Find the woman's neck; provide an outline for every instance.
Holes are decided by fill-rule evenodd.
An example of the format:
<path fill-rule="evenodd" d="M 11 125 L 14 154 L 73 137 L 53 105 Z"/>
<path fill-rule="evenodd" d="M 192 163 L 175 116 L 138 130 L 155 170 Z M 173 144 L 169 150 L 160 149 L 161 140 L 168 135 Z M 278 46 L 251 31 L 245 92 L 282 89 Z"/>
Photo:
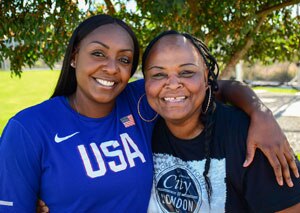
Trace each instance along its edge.
<path fill-rule="evenodd" d="M 192 139 L 199 135 L 202 131 L 203 131 L 204 127 L 203 123 L 200 121 L 199 117 L 195 117 L 195 118 L 190 119 L 182 122 L 170 121 L 165 120 L 167 126 L 173 135 L 181 139 Z"/>
<path fill-rule="evenodd" d="M 92 118 L 101 118 L 107 116 L 113 110 L 115 103 L 115 101 L 108 103 L 99 103 L 85 96 L 82 96 L 78 94 L 74 93 L 74 94 L 68 97 L 70 106 L 79 114 Z"/>

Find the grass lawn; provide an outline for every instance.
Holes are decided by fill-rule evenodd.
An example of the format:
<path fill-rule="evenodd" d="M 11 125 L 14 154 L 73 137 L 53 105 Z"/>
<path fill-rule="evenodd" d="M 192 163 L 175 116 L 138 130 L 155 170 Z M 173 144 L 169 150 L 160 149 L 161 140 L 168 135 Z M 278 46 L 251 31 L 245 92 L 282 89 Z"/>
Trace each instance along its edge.
<path fill-rule="evenodd" d="M 282 93 L 295 94 L 300 91 L 297 90 L 292 88 L 287 88 L 271 87 L 263 87 L 257 86 L 259 87 L 253 87 L 251 88 L 255 91 L 256 90 L 264 90 L 269 92 L 278 93 Z"/>
<path fill-rule="evenodd" d="M 45 71 L 38 71 L 34 70 L 30 71 L 24 71 L 20 78 L 16 76 L 11 77 L 10 71 L 0 71 L 0 110 L 0 136 L 1 136 L 3 129 L 10 118 L 18 112 L 23 109 L 28 107 L 39 103 L 49 98 L 53 91 L 59 76 L 60 71 L 53 71 L 49 70 Z M 131 78 L 130 81 L 133 81 L 137 79 Z"/>
<path fill-rule="evenodd" d="M 16 114 L 19 111 L 25 108 L 39 103 L 44 100 L 49 98 L 53 91 L 57 80 L 59 75 L 59 71 L 23 71 L 21 78 L 14 76 L 12 78 L 9 71 L 0 71 L 0 109 L 0 136 L 2 133 L 3 129 L 7 122 L 9 118 Z"/>

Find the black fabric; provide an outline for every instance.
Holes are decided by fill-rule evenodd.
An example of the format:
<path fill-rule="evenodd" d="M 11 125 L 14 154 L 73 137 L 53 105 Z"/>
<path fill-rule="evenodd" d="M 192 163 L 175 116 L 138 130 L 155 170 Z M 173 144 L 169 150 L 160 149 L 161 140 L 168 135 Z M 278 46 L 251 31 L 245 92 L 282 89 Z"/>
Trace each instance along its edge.
<path fill-rule="evenodd" d="M 210 212 L 272 212 L 281 210 L 300 202 L 300 179 L 292 179 L 295 185 L 292 189 L 286 186 L 281 187 L 277 184 L 275 176 L 271 167 L 264 155 L 257 149 L 255 159 L 250 168 L 243 168 L 242 165 L 245 159 L 247 134 L 249 123 L 248 117 L 241 111 L 233 107 L 217 104 L 215 132 L 211 144 L 211 164 L 208 176 L 210 177 L 213 189 Z M 205 132 L 190 140 L 182 140 L 174 136 L 168 129 L 163 119 L 159 119 L 154 129 L 152 141 L 152 147 L 154 154 L 154 164 L 155 172 L 154 183 L 159 189 L 154 192 L 156 201 L 158 206 L 166 211 L 191 212 L 204 212 L 208 211 L 207 197 L 203 175 L 205 160 L 204 146 Z M 190 187 L 183 188 L 185 185 Z"/>

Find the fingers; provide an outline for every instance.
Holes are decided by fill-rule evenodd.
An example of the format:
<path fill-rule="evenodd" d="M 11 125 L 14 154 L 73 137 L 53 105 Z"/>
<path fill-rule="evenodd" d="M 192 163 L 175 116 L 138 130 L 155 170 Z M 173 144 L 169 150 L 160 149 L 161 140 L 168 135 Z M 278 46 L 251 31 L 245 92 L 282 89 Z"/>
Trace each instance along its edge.
<path fill-rule="evenodd" d="M 248 167 L 252 162 L 254 158 L 256 147 L 254 146 L 252 146 L 248 143 L 246 155 L 246 158 L 243 164 L 243 167 Z"/>
<path fill-rule="evenodd" d="M 279 159 L 275 153 L 269 150 L 265 149 L 263 152 L 267 158 L 273 169 L 278 185 L 283 186 L 283 180 L 281 163 L 280 163 Z"/>
<path fill-rule="evenodd" d="M 44 201 L 42 200 L 38 200 L 38 203 L 39 207 L 42 207 L 46 205 Z"/>
<path fill-rule="evenodd" d="M 295 177 L 299 178 L 299 173 L 298 168 L 296 162 L 296 157 L 293 150 L 290 146 L 288 142 L 286 143 L 287 145 L 285 146 L 288 146 L 288 151 L 285 152 L 285 157 L 289 166 L 289 167 L 292 171 L 295 176 Z"/>
<path fill-rule="evenodd" d="M 41 201 L 43 200 L 38 200 L 37 205 L 37 207 L 36 212 L 39 213 L 49 213 L 49 209 L 46 205 L 45 202 Z"/>
<path fill-rule="evenodd" d="M 289 187 L 293 187 L 293 185 L 294 185 L 292 181 L 290 172 L 289 165 L 287 161 L 286 156 L 283 154 L 281 154 L 277 156 L 280 163 L 281 169 L 284 179 L 286 183 Z"/>
<path fill-rule="evenodd" d="M 299 173 L 297 165 L 295 160 L 295 156 L 293 160 L 288 160 L 289 167 L 290 167 L 292 171 L 295 176 L 295 177 L 299 178 Z"/>
<path fill-rule="evenodd" d="M 290 147 L 287 141 L 284 145 L 284 149 L 279 148 L 274 150 L 273 150 L 269 147 L 270 148 L 265 147 L 262 150 L 265 155 L 268 159 L 272 167 L 278 183 L 281 187 L 285 182 L 290 188 L 294 186 L 291 176 L 291 171 L 297 178 L 299 177 L 299 173 L 293 152 L 293 151 Z"/>
<path fill-rule="evenodd" d="M 41 208 L 41 213 L 49 213 L 49 208 L 46 206 L 45 206 Z"/>
<path fill-rule="evenodd" d="M 299 173 L 295 159 L 294 151 L 293 150 L 287 140 L 286 140 L 284 144 L 284 154 L 279 155 L 278 157 L 282 166 L 283 174 L 285 181 L 289 187 L 293 187 L 293 183 L 291 177 L 291 171 L 297 178 L 299 177 Z"/>

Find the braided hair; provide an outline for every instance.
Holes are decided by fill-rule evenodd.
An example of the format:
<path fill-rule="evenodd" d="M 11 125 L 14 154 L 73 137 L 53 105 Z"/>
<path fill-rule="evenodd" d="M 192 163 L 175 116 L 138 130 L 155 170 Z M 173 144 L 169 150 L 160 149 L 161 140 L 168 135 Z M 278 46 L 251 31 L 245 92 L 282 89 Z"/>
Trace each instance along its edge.
<path fill-rule="evenodd" d="M 143 54 L 142 59 L 142 71 L 145 76 L 145 63 L 150 51 L 156 42 L 165 36 L 170 35 L 179 35 L 183 36 L 189 40 L 196 48 L 200 54 L 203 59 L 206 66 L 208 70 L 208 83 L 209 87 L 206 91 L 205 99 L 202 105 L 202 112 L 200 118 L 199 118 L 205 127 L 204 131 L 205 137 L 205 156 L 206 160 L 203 175 L 205 179 L 206 189 L 208 196 L 209 206 L 211 202 L 212 188 L 210 180 L 208 174 L 210 167 L 211 158 L 210 157 L 210 150 L 211 142 L 213 137 L 215 120 L 214 117 L 214 113 L 216 105 L 214 101 L 214 97 L 213 92 L 218 90 L 217 78 L 219 74 L 219 67 L 215 58 L 212 56 L 207 47 L 202 41 L 187 33 L 180 33 L 171 29 L 170 31 L 166 31 L 160 34 L 151 41 L 146 48 Z"/>

